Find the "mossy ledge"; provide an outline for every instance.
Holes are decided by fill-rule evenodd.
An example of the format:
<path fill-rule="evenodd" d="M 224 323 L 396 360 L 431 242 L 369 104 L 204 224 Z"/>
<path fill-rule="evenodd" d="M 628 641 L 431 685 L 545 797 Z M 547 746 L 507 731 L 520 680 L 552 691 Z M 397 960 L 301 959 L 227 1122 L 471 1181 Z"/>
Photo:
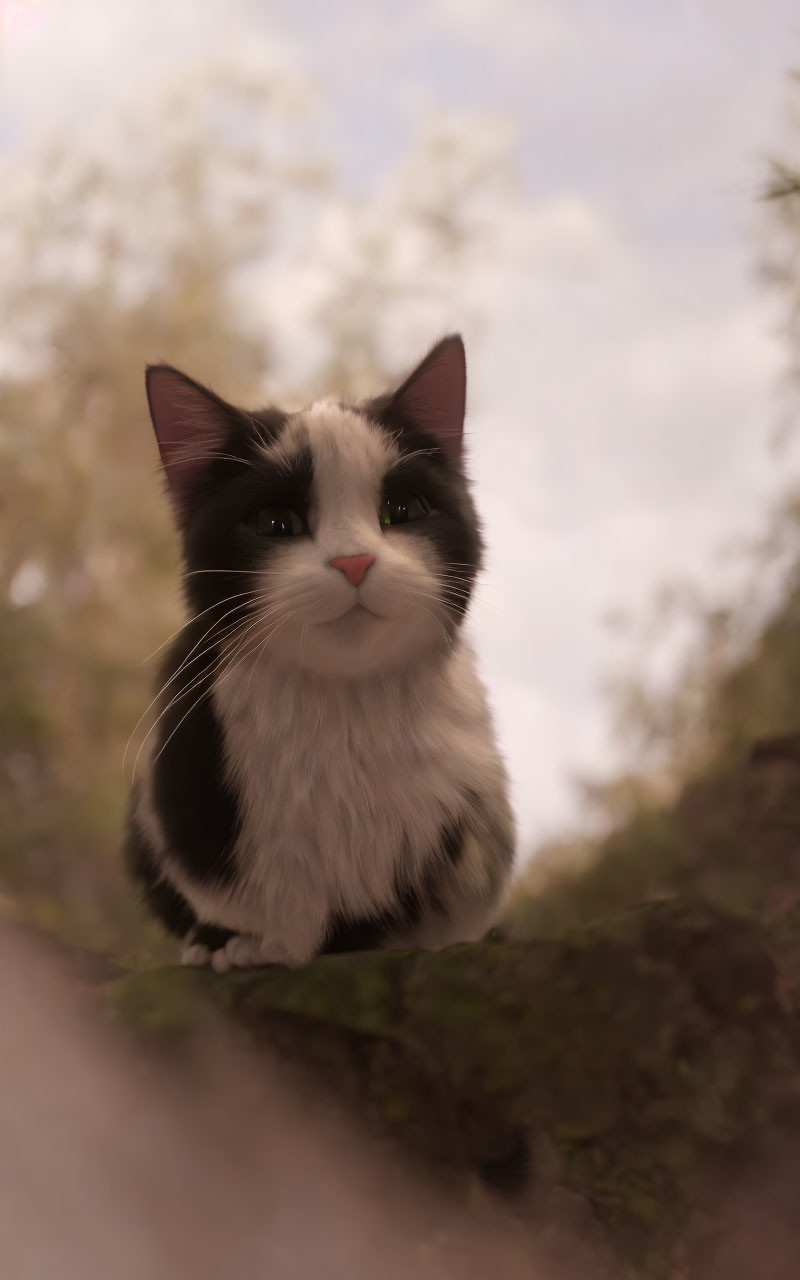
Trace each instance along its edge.
<path fill-rule="evenodd" d="M 290 1061 L 304 1064 L 349 1098 L 368 1125 L 403 1142 L 419 1158 L 455 1170 L 477 1172 L 525 1211 L 555 1188 L 581 1199 L 615 1250 L 627 1276 L 666 1276 L 692 1240 L 708 1235 L 703 1194 L 707 1169 L 731 1159 L 772 1126 L 784 1123 L 800 1092 L 798 1041 L 792 1008 L 760 927 L 687 898 L 643 905 L 559 939 L 460 946 L 438 953 L 374 953 L 322 958 L 304 971 L 250 970 L 223 976 L 186 968 L 130 973 L 107 984 L 108 997 L 117 1015 L 164 1044 L 187 1037 L 209 1006 Z"/>

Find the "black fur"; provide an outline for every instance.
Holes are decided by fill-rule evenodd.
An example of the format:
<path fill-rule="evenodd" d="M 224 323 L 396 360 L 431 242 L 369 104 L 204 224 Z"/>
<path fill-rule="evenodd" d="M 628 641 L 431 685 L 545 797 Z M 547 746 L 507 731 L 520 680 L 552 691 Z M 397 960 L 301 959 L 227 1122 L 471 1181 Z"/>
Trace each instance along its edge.
<path fill-rule="evenodd" d="M 193 944 L 204 946 L 213 951 L 223 947 L 230 938 L 234 936 L 235 931 L 225 927 L 206 924 L 198 924 L 191 935 Z"/>
<path fill-rule="evenodd" d="M 423 536 L 430 539 L 452 580 L 453 589 L 447 596 L 448 606 L 456 617 L 463 617 L 468 607 L 477 574 L 482 566 L 483 548 L 479 519 L 465 479 L 460 469 L 454 466 L 436 442 L 399 413 L 391 395 L 367 401 L 359 411 L 391 435 L 403 455 L 386 479 L 386 486 L 395 485 L 410 489 L 429 500 L 433 510 L 430 515 L 414 522 L 412 536 Z"/>
<path fill-rule="evenodd" d="M 198 923 L 194 910 L 182 894 L 160 875 L 157 858 L 132 812 L 129 816 L 124 848 L 124 860 L 129 874 L 140 889 L 144 903 L 169 933 L 181 940 L 191 937 L 193 943 L 206 946 L 212 951 L 224 945 L 235 931 L 224 927 Z"/>
<path fill-rule="evenodd" d="M 264 566 L 264 556 L 280 551 L 279 540 L 272 549 L 247 524 L 257 510 L 273 502 L 292 505 L 306 518 L 311 498 L 313 471 L 310 450 L 304 450 L 288 470 L 268 462 L 257 446 L 252 425 L 249 437 L 238 432 L 225 443 L 225 451 L 244 460 L 244 465 L 223 461 L 213 464 L 217 469 L 228 468 L 207 491 L 205 498 L 186 517 L 182 529 L 184 559 L 189 571 L 185 580 L 186 599 L 192 611 L 199 613 L 256 584 L 240 572 L 228 573 L 229 568 L 254 572 Z M 243 604 L 238 609 L 243 616 L 252 611 Z M 234 612 L 224 621 L 231 622 L 238 615 Z"/>
<path fill-rule="evenodd" d="M 246 524 L 255 510 L 274 501 L 289 502 L 300 510 L 307 509 L 313 477 L 310 451 L 304 451 L 289 470 L 268 463 L 257 444 L 276 435 L 286 418 L 273 410 L 248 417 L 228 408 L 230 433 L 222 451 L 240 462 L 223 458 L 210 462 L 209 475 L 202 482 L 202 500 L 192 503 L 180 522 L 187 571 L 184 582 L 189 610 L 199 616 L 183 630 L 169 652 L 158 676 L 168 707 L 159 723 L 153 758 L 153 800 L 173 856 L 195 881 L 229 886 L 235 875 L 233 852 L 240 826 L 236 794 L 224 778 L 223 737 L 210 694 L 211 677 L 220 658 L 224 659 L 234 623 L 245 623 L 254 611 L 244 593 L 256 584 L 246 570 L 262 567 L 266 544 Z M 169 929 L 171 922 L 157 911 Z"/>
<path fill-rule="evenodd" d="M 184 897 L 160 875 L 156 856 L 139 827 L 133 812 L 136 796 L 134 787 L 123 851 L 126 869 L 139 888 L 146 906 L 171 934 L 183 939 L 190 931 L 196 922 L 194 911 Z"/>
<path fill-rule="evenodd" d="M 206 654 L 192 662 L 191 657 L 168 691 L 174 697 L 160 723 L 152 770 L 153 801 L 172 855 L 190 876 L 199 881 L 230 885 L 235 875 L 233 852 L 240 825 L 236 794 L 225 780 L 222 731 L 214 711 L 209 686 L 213 666 Z M 164 670 L 168 673 L 179 668 L 196 641 L 197 625 L 182 635 Z"/>
<path fill-rule="evenodd" d="M 425 910 L 443 911 L 439 888 L 443 871 L 447 865 L 456 865 L 461 857 L 464 834 L 464 821 L 460 819 L 442 828 L 438 848 L 431 858 L 429 867 L 419 886 L 412 886 L 395 881 L 395 904 L 374 916 L 351 919 L 338 915 L 332 917 L 320 954 L 352 952 L 379 948 L 419 923 Z"/>
<path fill-rule="evenodd" d="M 464 819 L 459 819 L 458 821 L 449 825 L 443 829 L 441 837 L 441 848 L 444 855 L 451 866 L 457 866 L 460 861 L 463 850 L 464 828 Z"/>
<path fill-rule="evenodd" d="M 191 905 L 180 892 L 160 875 L 156 856 L 132 814 L 128 819 L 128 828 L 124 846 L 124 858 L 128 873 L 140 889 L 143 901 L 152 915 L 163 924 L 166 931 L 182 941 L 191 936 L 191 941 L 215 951 L 233 937 L 233 930 L 214 924 L 199 924 Z"/>

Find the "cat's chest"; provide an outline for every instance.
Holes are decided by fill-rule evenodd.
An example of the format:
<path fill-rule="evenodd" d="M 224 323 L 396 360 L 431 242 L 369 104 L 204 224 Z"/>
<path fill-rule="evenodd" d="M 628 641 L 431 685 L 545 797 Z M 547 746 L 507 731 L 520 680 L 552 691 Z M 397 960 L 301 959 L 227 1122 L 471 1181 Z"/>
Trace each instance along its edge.
<path fill-rule="evenodd" d="M 250 678 L 219 689 L 216 702 L 223 729 L 227 770 L 239 797 L 244 842 L 253 857 L 262 849 L 287 860 L 323 869 L 343 860 L 394 861 L 404 849 L 414 861 L 434 842 L 445 816 L 457 807 L 459 792 L 457 756 L 446 711 L 436 705 L 403 699 L 396 689 L 376 689 L 369 695 L 344 687 L 332 694 L 292 682 Z"/>

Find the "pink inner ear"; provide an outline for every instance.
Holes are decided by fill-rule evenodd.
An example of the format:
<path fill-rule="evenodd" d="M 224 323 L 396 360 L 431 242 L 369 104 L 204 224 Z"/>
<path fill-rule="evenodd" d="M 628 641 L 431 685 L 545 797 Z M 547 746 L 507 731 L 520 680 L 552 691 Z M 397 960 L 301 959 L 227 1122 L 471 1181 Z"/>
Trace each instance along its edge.
<path fill-rule="evenodd" d="M 178 511 L 182 510 L 201 476 L 224 443 L 228 428 L 223 404 L 211 393 L 178 371 L 168 366 L 154 366 L 147 370 L 147 392 L 151 416 L 173 504 Z"/>
<path fill-rule="evenodd" d="M 428 355 L 400 388 L 393 398 L 392 404 L 401 415 L 435 440 L 452 462 L 459 464 L 461 459 L 466 396 L 466 363 L 463 342 L 459 335 L 453 335 L 442 340 Z"/>

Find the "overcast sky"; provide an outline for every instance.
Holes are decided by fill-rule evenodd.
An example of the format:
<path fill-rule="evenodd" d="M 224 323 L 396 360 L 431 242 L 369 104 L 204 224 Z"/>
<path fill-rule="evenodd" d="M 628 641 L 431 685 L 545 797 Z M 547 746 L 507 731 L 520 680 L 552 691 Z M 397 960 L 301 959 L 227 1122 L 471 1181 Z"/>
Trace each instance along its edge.
<path fill-rule="evenodd" d="M 573 771 L 601 768 L 609 757 L 600 681 L 623 652 L 603 621 L 611 611 L 639 611 L 662 580 L 682 573 L 713 586 L 721 578 L 720 555 L 732 537 L 757 529 L 770 500 L 797 467 L 767 447 L 778 420 L 778 383 L 785 356 L 776 333 L 776 306 L 758 284 L 759 191 L 766 160 L 785 136 L 786 71 L 800 64 L 800 17 L 795 0 L 605 0 L 439 0 L 433 3 L 311 0 L 32 0 L 0 1 L 5 13 L 0 70 L 0 149 L 13 154 L 50 126 L 73 118 L 77 127 L 108 114 L 119 95 L 141 94 L 170 68 L 226 48 L 235 55 L 260 43 L 282 47 L 299 72 L 320 85 L 329 141 L 354 192 L 370 188 L 396 165 L 421 121 L 440 110 L 500 113 L 516 121 L 519 161 L 532 211 L 524 253 L 512 264 L 471 367 L 471 462 L 492 550 L 489 574 L 475 613 L 474 630 L 511 768 L 524 841 L 541 837 L 574 817 Z"/>

